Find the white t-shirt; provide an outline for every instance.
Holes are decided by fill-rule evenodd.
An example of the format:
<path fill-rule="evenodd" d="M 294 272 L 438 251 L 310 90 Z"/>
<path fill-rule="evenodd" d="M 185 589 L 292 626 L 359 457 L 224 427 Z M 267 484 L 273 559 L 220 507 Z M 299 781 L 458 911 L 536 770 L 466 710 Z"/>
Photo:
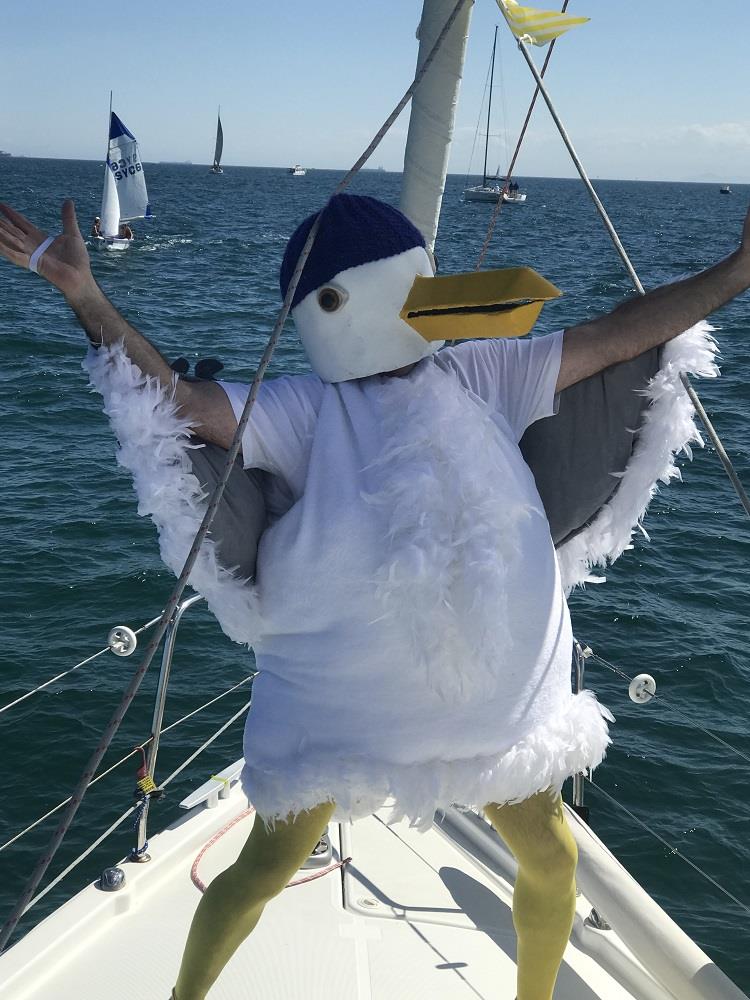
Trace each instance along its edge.
<path fill-rule="evenodd" d="M 531 473 L 517 448 L 523 432 L 534 421 L 553 413 L 563 333 L 543 337 L 468 342 L 422 360 L 406 377 L 376 376 L 331 385 L 311 376 L 283 377 L 262 385 L 243 439 L 245 467 L 260 467 L 282 478 L 294 501 L 265 532 L 259 545 L 257 579 L 261 631 L 254 645 L 259 669 L 245 735 L 245 787 L 262 816 L 281 815 L 333 798 L 343 815 L 362 815 L 393 795 L 399 811 L 421 821 L 454 800 L 471 804 L 524 798 L 591 763 L 592 728 L 604 726 L 594 701 L 574 705 L 570 689 L 571 629 L 548 525 Z M 238 419 L 249 387 L 222 383 Z"/>
<path fill-rule="evenodd" d="M 554 412 L 555 384 L 559 373 L 563 335 L 562 331 L 547 337 L 494 339 L 468 342 L 441 351 L 429 359 L 441 369 L 455 371 L 464 387 L 490 406 L 491 411 L 506 421 L 508 430 L 518 442 L 529 425 Z M 282 377 L 262 383 L 243 442 L 243 459 L 246 468 L 257 467 L 280 476 L 299 498 L 303 491 L 313 436 L 322 400 L 327 388 L 350 397 L 383 384 L 380 376 L 329 385 L 314 375 Z M 220 382 L 228 397 L 238 421 L 250 388 L 245 384 Z"/>

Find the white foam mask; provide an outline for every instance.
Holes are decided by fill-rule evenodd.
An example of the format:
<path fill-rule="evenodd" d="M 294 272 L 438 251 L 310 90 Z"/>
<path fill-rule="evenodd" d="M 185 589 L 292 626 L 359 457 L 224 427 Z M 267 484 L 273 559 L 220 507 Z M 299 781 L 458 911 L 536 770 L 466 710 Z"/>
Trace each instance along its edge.
<path fill-rule="evenodd" d="M 415 247 L 400 254 L 344 270 L 324 285 L 308 294 L 292 312 L 296 328 L 313 370 L 326 382 L 339 382 L 396 370 L 414 363 L 435 352 L 444 342 L 428 342 L 400 318 L 399 314 L 417 275 L 433 276 L 433 269 L 427 251 L 421 247 Z"/>

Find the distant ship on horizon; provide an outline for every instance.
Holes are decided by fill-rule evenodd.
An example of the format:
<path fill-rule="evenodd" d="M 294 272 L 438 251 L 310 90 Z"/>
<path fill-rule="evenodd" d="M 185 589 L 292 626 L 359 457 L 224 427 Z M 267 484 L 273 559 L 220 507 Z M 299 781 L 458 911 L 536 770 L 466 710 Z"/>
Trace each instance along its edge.
<path fill-rule="evenodd" d="M 14 155 L 10 153 L 2 150 L 0 150 L 0 157 L 10 158 Z"/>

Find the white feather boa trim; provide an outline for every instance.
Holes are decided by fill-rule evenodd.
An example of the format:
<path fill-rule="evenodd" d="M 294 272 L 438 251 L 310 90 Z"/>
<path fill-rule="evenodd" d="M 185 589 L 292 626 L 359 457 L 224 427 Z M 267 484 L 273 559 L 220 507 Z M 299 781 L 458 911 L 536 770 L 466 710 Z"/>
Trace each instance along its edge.
<path fill-rule="evenodd" d="M 704 445 L 694 420 L 694 409 L 680 379 L 680 372 L 707 378 L 717 377 L 720 373 L 715 361 L 718 348 L 712 334 L 714 328 L 703 320 L 665 345 L 662 352 L 662 367 L 644 391 L 649 401 L 633 452 L 614 495 L 587 527 L 557 549 L 557 553 L 564 589 L 569 593 L 575 586 L 590 582 L 603 582 L 603 577 L 591 576 L 591 570 L 616 560 L 630 545 L 636 527 L 647 537 L 642 522 L 649 504 L 658 489 L 658 484 L 682 477 L 674 459 L 681 452 L 692 458 L 690 444 Z"/>
<path fill-rule="evenodd" d="M 376 576 L 376 597 L 383 616 L 399 620 L 411 639 L 411 663 L 423 672 L 427 685 L 447 700 L 466 701 L 495 691 L 499 666 L 514 654 L 506 607 L 509 577 L 521 561 L 519 523 L 530 518 L 526 503 L 497 500 L 506 495 L 507 466 L 500 451 L 498 430 L 485 404 L 469 398 L 454 372 L 427 365 L 407 379 L 391 379 L 381 390 L 384 451 L 368 468 L 375 487 L 364 500 L 387 511 L 389 530 L 384 542 L 386 558 Z"/>
<path fill-rule="evenodd" d="M 94 387 L 104 397 L 104 408 L 118 441 L 117 462 L 131 473 L 138 498 L 138 514 L 151 518 L 158 529 L 161 558 L 177 576 L 181 572 L 206 509 L 206 497 L 193 473 L 189 457 L 191 423 L 180 415 L 172 393 L 168 392 L 157 379 L 145 375 L 131 362 L 121 343 L 108 348 L 90 349 L 83 365 Z M 258 633 L 255 588 L 246 580 L 238 577 L 219 565 L 212 540 L 205 539 L 188 582 L 205 597 L 225 633 L 235 641 L 249 644 Z"/>
<path fill-rule="evenodd" d="M 558 792 L 567 777 L 599 765 L 610 742 L 606 721 L 613 718 L 589 690 L 571 697 L 565 710 L 534 730 L 504 753 L 461 760 L 434 760 L 423 763 L 403 765 L 381 760 L 358 759 L 356 755 L 297 755 L 290 761 L 269 761 L 266 768 L 261 762 L 246 763 L 242 775 L 243 789 L 267 824 L 330 800 L 336 803 L 335 820 L 350 821 L 369 815 L 393 799 L 390 823 L 408 817 L 413 827 L 428 829 L 436 811 L 457 803 L 462 807 L 480 809 L 489 803 L 518 802 L 547 789 Z"/>

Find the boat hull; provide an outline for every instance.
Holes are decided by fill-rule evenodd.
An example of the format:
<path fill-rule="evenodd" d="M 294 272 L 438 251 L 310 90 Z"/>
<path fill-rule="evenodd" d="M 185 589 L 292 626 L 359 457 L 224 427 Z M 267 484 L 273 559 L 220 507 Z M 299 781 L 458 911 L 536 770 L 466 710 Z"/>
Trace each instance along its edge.
<path fill-rule="evenodd" d="M 428 996 L 444 1000 L 486 1000 L 515 995 L 515 939 L 512 920 L 514 861 L 485 821 L 476 815 L 447 810 L 426 833 L 418 833 L 404 821 L 387 827 L 388 809 L 352 825 L 329 825 L 332 860 L 352 857 L 353 865 L 281 893 L 249 940 L 242 944 L 215 987 L 217 999 L 236 1000 L 250 995 L 260 1000 L 410 1000 Z M 191 868 L 206 884 L 235 860 L 254 822 L 236 779 L 242 761 L 221 773 L 236 775 L 232 787 L 212 779 L 182 801 L 189 814 L 149 840 L 149 864 L 120 863 L 126 881 L 118 892 L 102 892 L 95 883 L 80 891 L 0 957 L 0 1000 L 46 1000 L 69 997 L 79 1000 L 132 1000 L 137 997 L 168 997 L 175 980 L 190 921 L 201 894 L 191 880 Z M 665 961 L 658 952 L 666 914 L 646 954 L 636 955 L 615 930 L 598 930 L 589 920 L 592 901 L 579 894 L 573 931 L 555 991 L 556 1000 L 697 1000 L 742 1000 L 746 999 L 676 927 L 669 926 L 669 956 Z M 579 875 L 604 895 L 597 902 L 606 917 L 613 911 L 635 935 L 642 899 L 635 883 L 623 885 L 616 907 L 607 887 L 610 870 L 620 867 L 603 848 L 590 850 L 593 837 L 571 818 L 582 859 Z M 697 960 L 708 991 L 689 983 Z M 214 844 L 198 863 L 196 858 L 209 840 Z M 659 964 L 659 976 L 649 966 L 649 957 Z M 317 873 L 308 869 L 296 877 L 306 879 Z"/>
<path fill-rule="evenodd" d="M 503 202 L 509 204 L 522 204 L 526 202 L 527 194 L 523 193 L 512 195 L 499 188 L 492 187 L 476 186 L 478 187 L 469 188 L 464 191 L 464 201 L 470 201 L 496 203 L 502 198 Z"/>
<path fill-rule="evenodd" d="M 464 201 L 484 202 L 497 203 L 503 194 L 500 188 L 492 188 L 479 186 L 477 187 L 469 188 L 464 191 Z"/>
<path fill-rule="evenodd" d="M 102 237 L 91 237 L 92 243 L 96 249 L 121 251 L 127 249 L 133 241 L 132 239 L 125 239 L 117 237 Z"/>

